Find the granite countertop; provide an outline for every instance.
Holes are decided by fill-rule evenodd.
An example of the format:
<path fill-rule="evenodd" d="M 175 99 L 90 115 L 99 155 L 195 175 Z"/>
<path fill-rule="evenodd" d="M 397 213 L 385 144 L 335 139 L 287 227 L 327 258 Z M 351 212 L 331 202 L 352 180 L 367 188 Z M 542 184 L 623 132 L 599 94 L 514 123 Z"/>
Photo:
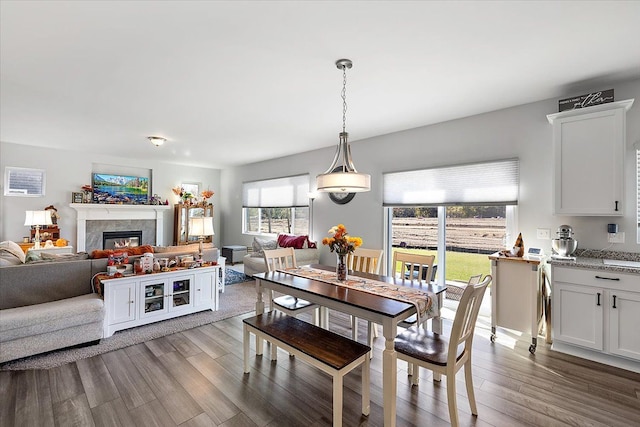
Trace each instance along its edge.
<path fill-rule="evenodd" d="M 640 262 L 640 253 L 624 252 L 606 251 L 587 249 L 578 249 L 575 254 L 576 260 L 562 260 L 549 258 L 548 262 L 553 265 L 608 271 L 612 271 L 624 273 L 640 274 L 640 267 L 615 265 L 604 264 L 604 260 L 615 260 Z"/>

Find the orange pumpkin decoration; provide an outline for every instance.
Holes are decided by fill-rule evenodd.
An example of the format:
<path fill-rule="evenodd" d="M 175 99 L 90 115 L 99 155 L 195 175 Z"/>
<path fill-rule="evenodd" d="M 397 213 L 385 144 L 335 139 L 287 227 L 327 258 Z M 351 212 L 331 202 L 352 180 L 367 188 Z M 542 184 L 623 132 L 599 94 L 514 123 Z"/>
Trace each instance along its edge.
<path fill-rule="evenodd" d="M 60 247 L 65 247 L 68 245 L 68 241 L 65 239 L 60 238 L 56 240 L 55 245 L 55 246 Z"/>

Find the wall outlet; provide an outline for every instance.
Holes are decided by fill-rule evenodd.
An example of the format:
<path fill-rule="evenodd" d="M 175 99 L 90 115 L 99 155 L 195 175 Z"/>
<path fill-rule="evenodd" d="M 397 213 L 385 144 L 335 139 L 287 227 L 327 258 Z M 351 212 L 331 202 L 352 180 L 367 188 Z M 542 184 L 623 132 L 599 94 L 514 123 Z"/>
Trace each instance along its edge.
<path fill-rule="evenodd" d="M 623 232 L 620 232 L 616 233 L 608 233 L 608 242 L 611 243 L 624 243 L 625 241 L 625 233 Z"/>
<path fill-rule="evenodd" d="M 550 229 L 542 228 L 538 228 L 536 234 L 537 239 L 542 239 L 540 240 L 546 239 L 550 239 Z"/>

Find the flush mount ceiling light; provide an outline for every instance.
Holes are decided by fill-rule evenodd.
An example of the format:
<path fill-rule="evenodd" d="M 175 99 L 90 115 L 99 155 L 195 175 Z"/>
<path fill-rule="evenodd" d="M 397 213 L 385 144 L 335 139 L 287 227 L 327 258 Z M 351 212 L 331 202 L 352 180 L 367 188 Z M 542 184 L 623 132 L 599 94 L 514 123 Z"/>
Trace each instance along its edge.
<path fill-rule="evenodd" d="M 342 131 L 339 135 L 339 142 L 333 162 L 326 172 L 317 176 L 317 191 L 333 193 L 350 193 L 370 191 L 370 175 L 366 174 L 358 173 L 353 163 L 351 156 L 350 147 L 347 140 L 349 135 L 346 131 L 346 69 L 352 69 L 352 61 L 347 59 L 341 59 L 336 62 L 337 68 L 343 70 L 343 87 L 341 95 L 343 102 L 343 127 Z"/>
<path fill-rule="evenodd" d="M 167 139 L 159 136 L 150 136 L 146 138 L 155 146 L 159 146 L 163 145 L 166 140 Z"/>

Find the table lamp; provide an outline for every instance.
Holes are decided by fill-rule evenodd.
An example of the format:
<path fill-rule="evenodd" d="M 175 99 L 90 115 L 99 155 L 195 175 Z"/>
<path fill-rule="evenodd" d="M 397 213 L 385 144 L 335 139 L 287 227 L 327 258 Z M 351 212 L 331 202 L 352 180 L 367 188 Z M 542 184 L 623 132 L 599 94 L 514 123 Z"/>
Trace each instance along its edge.
<path fill-rule="evenodd" d="M 205 237 L 214 235 L 213 221 L 213 217 L 195 217 L 189 219 L 188 230 L 189 230 L 188 234 L 191 236 L 197 236 L 199 241 L 199 261 L 202 262 L 203 258 L 203 242 Z"/>
<path fill-rule="evenodd" d="M 36 230 L 34 240 L 34 249 L 40 249 L 40 226 L 44 225 L 48 226 L 53 224 L 52 221 L 51 215 L 49 211 L 26 211 L 25 216 L 25 226 L 35 226 Z"/>

